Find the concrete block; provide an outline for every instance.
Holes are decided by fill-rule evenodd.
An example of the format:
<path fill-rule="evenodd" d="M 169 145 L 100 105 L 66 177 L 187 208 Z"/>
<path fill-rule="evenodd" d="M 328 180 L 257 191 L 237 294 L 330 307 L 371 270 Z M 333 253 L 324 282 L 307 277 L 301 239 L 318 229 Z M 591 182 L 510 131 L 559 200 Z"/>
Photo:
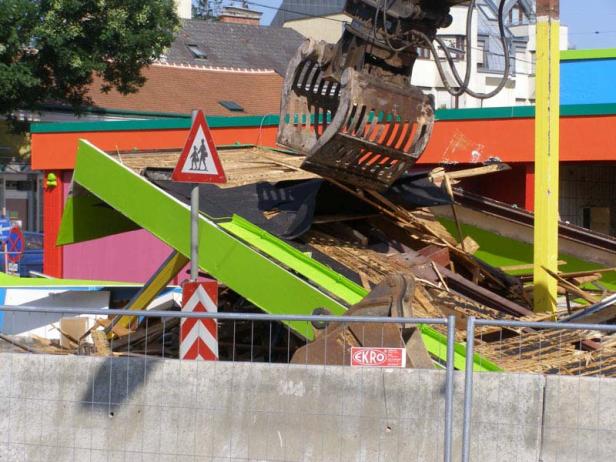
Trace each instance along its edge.
<path fill-rule="evenodd" d="M 74 460 L 74 448 L 70 447 L 47 446 L 39 445 L 26 445 L 24 461 L 42 462 L 55 461 L 70 461 Z"/>
<path fill-rule="evenodd" d="M 10 417 L 11 400 L 7 397 L 0 397 L 0 444 L 9 442 L 9 429 L 11 428 L 9 416 Z M 0 460 L 2 460 L 1 457 L 0 455 Z"/>
<path fill-rule="evenodd" d="M 542 457 L 545 462 L 576 460 L 612 460 L 616 451 L 616 400 L 616 383 L 613 379 L 561 376 L 548 376 L 546 380 L 545 413 L 543 426 L 544 438 L 542 450 Z"/>
<path fill-rule="evenodd" d="M 0 399 L 11 397 L 12 368 L 12 363 L 13 355 L 5 355 L 0 362 Z"/>
<path fill-rule="evenodd" d="M 196 362 L 134 358 L 106 358 L 12 354 L 0 354 L 0 370 L 9 370 L 8 397 L 0 398 L 0 451 L 28 451 L 34 461 L 43 453 L 54 454 L 54 462 L 65 460 L 207 460 L 278 461 L 301 462 L 443 460 L 444 372 L 428 370 L 397 370 L 238 363 Z M 475 376 L 472 436 L 472 460 L 538 461 L 543 424 L 543 461 L 611 459 L 616 450 L 616 382 L 609 380 L 549 377 L 535 375 L 482 373 Z M 463 385 L 463 373 L 456 373 L 454 408 L 454 460 L 460 458 Z M 48 378 L 50 394 L 45 393 Z"/>
<path fill-rule="evenodd" d="M 223 410 L 212 411 L 211 420 L 212 429 L 211 452 L 212 456 L 216 458 L 231 458 L 231 453 L 232 439 L 235 434 L 235 438 L 243 436 L 233 430 L 232 421 L 233 417 Z M 237 410 L 236 413 L 241 413 L 241 410 Z"/>
<path fill-rule="evenodd" d="M 541 375 L 479 373 L 475 375 L 473 395 L 472 429 L 477 438 L 472 438 L 471 457 L 480 460 L 497 452 L 504 458 L 510 457 L 514 459 L 537 460 L 540 453 L 544 379 Z"/>
<path fill-rule="evenodd" d="M 231 436 L 231 447 L 230 456 L 233 458 L 239 458 L 250 459 L 248 458 L 263 459 L 269 457 L 269 449 L 272 429 L 269 425 L 269 415 L 267 412 L 253 411 L 251 412 L 243 413 L 243 417 L 239 423 L 239 431 Z"/>
<path fill-rule="evenodd" d="M 10 354 L 13 358 L 11 372 L 11 382 L 10 397 L 33 398 L 44 396 L 45 370 L 45 355 L 25 354 Z"/>
<path fill-rule="evenodd" d="M 0 443 L 0 460 L 5 461 L 26 461 L 26 446 L 24 445 L 12 443 Z"/>
<path fill-rule="evenodd" d="M 28 445 L 33 445 L 41 443 L 41 409 L 40 404 L 43 402 L 31 399 L 12 399 L 10 407 L 9 422 L 9 442 Z"/>
<path fill-rule="evenodd" d="M 160 417 L 159 424 L 160 428 L 159 432 L 160 444 L 160 454 L 174 454 L 178 452 L 178 427 L 183 415 L 183 409 L 169 406 L 160 407 Z"/>
<path fill-rule="evenodd" d="M 214 428 L 212 417 L 212 411 L 205 411 L 201 408 L 197 408 L 195 414 L 195 431 L 193 432 L 194 438 L 194 452 L 195 456 L 208 458 L 212 456 L 212 448 L 214 433 L 220 431 L 216 428 Z"/>

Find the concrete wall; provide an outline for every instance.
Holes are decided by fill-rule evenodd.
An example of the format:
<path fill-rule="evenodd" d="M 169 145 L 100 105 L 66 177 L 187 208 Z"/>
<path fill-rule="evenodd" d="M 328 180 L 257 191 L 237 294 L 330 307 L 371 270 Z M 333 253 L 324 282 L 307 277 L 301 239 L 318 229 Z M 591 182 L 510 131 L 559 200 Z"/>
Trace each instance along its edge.
<path fill-rule="evenodd" d="M 344 22 L 350 22 L 349 17 L 343 14 L 337 14 L 333 15 L 315 18 L 311 17 L 287 21 L 284 26 L 295 30 L 302 35 L 308 38 L 312 38 L 316 40 L 323 40 L 329 43 L 336 43 L 340 38 L 344 30 Z"/>
<path fill-rule="evenodd" d="M 394 370 L 232 363 L 183 362 L 168 360 L 33 355 L 0 353 L 0 460 L 61 461 L 68 460 L 257 461 L 442 461 L 444 373 L 440 371 Z M 616 395 L 616 382 L 587 379 L 547 379 L 540 375 L 476 374 L 475 403 L 473 411 L 472 460 L 531 461 L 541 458 L 542 424 L 545 392 L 548 413 L 543 452 L 551 458 L 561 446 L 567 449 L 566 457 L 574 457 L 570 436 L 584 426 L 575 449 L 580 454 L 605 433 L 606 444 L 614 445 L 611 435 L 616 417 L 608 415 Z M 454 456 L 459 461 L 462 408 L 462 374 L 456 376 Z M 592 424 L 571 413 L 588 406 Z"/>

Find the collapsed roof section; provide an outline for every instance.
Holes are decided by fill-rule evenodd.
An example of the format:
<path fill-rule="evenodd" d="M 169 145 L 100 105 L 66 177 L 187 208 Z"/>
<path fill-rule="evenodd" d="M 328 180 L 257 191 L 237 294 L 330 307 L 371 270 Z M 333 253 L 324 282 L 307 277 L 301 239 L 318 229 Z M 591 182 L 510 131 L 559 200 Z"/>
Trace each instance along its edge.
<path fill-rule="evenodd" d="M 370 191 L 358 192 L 335 183 L 325 186 L 318 178 L 298 169 L 301 157 L 246 147 L 220 153 L 230 184 L 223 190 L 207 189 L 200 224 L 200 267 L 258 308 L 273 314 L 312 314 L 316 308 L 326 308 L 331 314 L 340 314 L 355 305 L 388 276 L 401 272 L 416 281 L 411 315 L 419 317 L 472 316 L 487 319 L 506 319 L 543 320 L 545 316 L 533 313 L 523 278 L 513 277 L 473 256 L 472 239 L 461 247 L 428 210 L 402 206 L 401 197 L 384 196 Z M 121 153 L 113 158 L 83 140 L 78 153 L 72 194 L 66 207 L 59 238 L 59 244 L 69 244 L 142 227 L 184 255 L 189 253 L 189 210 L 186 190 L 166 180 L 177 158 L 177 153 Z M 517 349 L 503 349 L 503 338 L 511 338 L 512 345 L 521 340 L 518 333 L 505 329 L 499 332 L 478 329 L 476 343 L 483 356 L 475 358 L 475 368 L 491 371 L 498 367 L 487 358 L 514 370 L 550 372 L 554 361 L 541 362 L 548 340 L 558 351 L 558 364 L 579 371 L 579 348 L 611 353 L 596 341 L 593 332 L 573 332 L 567 341 L 580 347 L 560 349 L 558 335 L 547 336 L 541 331 L 524 333 L 525 355 L 517 358 Z M 445 353 L 443 329 L 423 327 L 421 331 L 426 348 L 437 359 Z M 307 339 L 315 338 L 313 326 L 306 323 L 290 323 L 290 329 Z M 348 210 L 342 210 L 336 203 L 345 192 L 351 195 Z M 462 369 L 465 350 L 458 345 L 455 359 L 456 367 Z M 407 187 L 418 179 L 411 177 L 402 181 Z M 616 354 L 610 366 L 616 375 Z M 592 357 L 586 368 L 596 367 Z M 579 277 L 577 273 L 562 277 Z"/>
<path fill-rule="evenodd" d="M 362 300 L 369 291 L 370 286 L 362 287 L 298 249 L 236 215 L 231 218 L 215 218 L 200 214 L 200 268 L 264 311 L 273 314 L 312 314 L 316 308 L 324 308 L 332 314 L 343 314 L 348 307 Z M 149 231 L 171 247 L 185 255 L 189 254 L 189 206 L 86 141 L 81 141 L 78 150 L 73 189 L 66 205 L 58 240 L 59 245 L 75 243 L 110 235 L 141 227 Z M 423 325 L 421 330 L 427 350 L 436 357 L 444 359 L 446 338 L 441 332 Z M 289 327 L 296 333 L 308 339 L 314 339 L 313 325 L 303 322 L 288 322 Z M 477 370 L 493 370 L 497 367 L 491 362 L 477 356 L 475 362 Z M 464 368 L 464 348 L 458 344 L 455 354 L 456 367 Z M 226 172 L 233 183 L 232 167 Z M 278 171 L 290 168 L 278 164 Z"/>

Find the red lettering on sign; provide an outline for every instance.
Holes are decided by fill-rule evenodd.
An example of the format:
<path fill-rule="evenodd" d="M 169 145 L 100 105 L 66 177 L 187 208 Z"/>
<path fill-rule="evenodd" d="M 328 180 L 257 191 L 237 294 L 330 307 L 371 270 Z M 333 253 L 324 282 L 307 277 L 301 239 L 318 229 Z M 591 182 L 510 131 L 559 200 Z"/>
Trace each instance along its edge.
<path fill-rule="evenodd" d="M 402 368 L 406 367 L 406 352 L 404 348 L 386 348 L 364 347 L 351 347 L 351 366 L 370 367 L 395 367 Z"/>

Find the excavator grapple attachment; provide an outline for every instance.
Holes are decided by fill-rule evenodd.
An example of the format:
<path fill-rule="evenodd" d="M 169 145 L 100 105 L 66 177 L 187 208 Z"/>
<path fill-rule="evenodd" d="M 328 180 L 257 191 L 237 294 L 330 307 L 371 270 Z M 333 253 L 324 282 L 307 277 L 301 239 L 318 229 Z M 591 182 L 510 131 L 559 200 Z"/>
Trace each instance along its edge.
<path fill-rule="evenodd" d="M 302 168 L 336 180 L 366 189 L 385 190 L 414 164 L 421 155 L 429 139 L 434 121 L 434 104 L 432 96 L 424 95 L 420 89 L 411 85 L 411 75 L 418 49 L 425 44 L 420 37 L 433 38 L 440 27 L 447 27 L 451 22 L 449 7 L 464 0 L 392 0 L 385 2 L 370 0 L 346 0 L 345 13 L 352 19 L 336 45 L 310 39 L 301 46 L 288 68 L 283 89 L 278 144 L 300 152 L 306 156 Z"/>
<path fill-rule="evenodd" d="M 420 89 L 410 86 L 398 86 L 361 71 L 349 67 L 344 71 L 339 82 L 325 76 L 320 64 L 323 60 L 323 50 L 327 50 L 327 44 L 308 43 L 298 58 L 299 65 L 287 77 L 288 91 L 284 98 L 278 140 L 281 145 L 306 153 L 306 159 L 301 168 L 364 188 L 382 190 L 388 187 L 415 163 L 429 139 L 434 119 L 434 111 L 432 98 L 423 94 Z"/>

